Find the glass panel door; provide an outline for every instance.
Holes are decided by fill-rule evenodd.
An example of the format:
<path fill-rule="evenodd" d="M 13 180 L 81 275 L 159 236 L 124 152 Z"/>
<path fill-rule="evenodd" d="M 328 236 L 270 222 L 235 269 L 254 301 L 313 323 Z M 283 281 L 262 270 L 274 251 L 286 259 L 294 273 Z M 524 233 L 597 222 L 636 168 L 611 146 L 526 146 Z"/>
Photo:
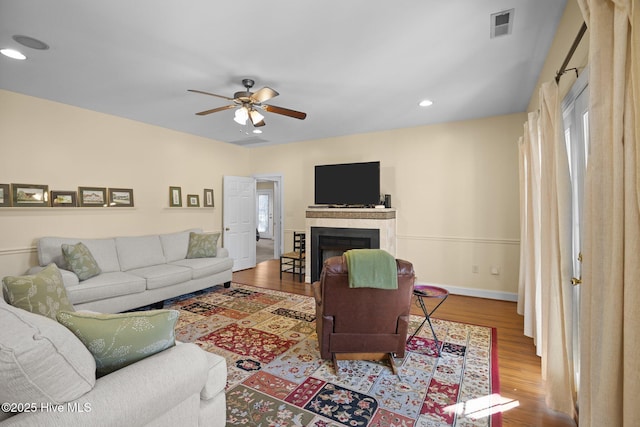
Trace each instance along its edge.
<path fill-rule="evenodd" d="M 572 340 L 573 346 L 574 380 L 576 391 L 579 391 L 580 357 L 580 342 L 579 338 L 580 314 L 580 289 L 582 262 L 581 249 L 583 222 L 584 181 L 588 159 L 589 148 L 588 73 L 586 69 L 576 82 L 563 102 L 563 114 L 565 141 L 569 157 L 572 194 L 572 243 L 573 275 L 572 279 L 573 287 L 573 335 Z"/>
<path fill-rule="evenodd" d="M 261 238 L 273 239 L 273 192 L 270 190 L 258 190 L 257 195 L 257 228 Z"/>

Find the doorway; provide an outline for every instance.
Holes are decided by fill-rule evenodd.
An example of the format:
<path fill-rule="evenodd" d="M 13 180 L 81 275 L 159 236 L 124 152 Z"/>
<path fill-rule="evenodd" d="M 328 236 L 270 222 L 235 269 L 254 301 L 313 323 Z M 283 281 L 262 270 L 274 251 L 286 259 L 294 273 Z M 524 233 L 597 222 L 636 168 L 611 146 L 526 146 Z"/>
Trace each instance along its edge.
<path fill-rule="evenodd" d="M 256 216 L 257 222 L 256 262 L 259 263 L 267 260 L 278 259 L 282 251 L 283 230 L 282 223 L 282 176 L 277 174 L 269 174 L 267 175 L 255 175 L 257 189 L 256 194 Z"/>

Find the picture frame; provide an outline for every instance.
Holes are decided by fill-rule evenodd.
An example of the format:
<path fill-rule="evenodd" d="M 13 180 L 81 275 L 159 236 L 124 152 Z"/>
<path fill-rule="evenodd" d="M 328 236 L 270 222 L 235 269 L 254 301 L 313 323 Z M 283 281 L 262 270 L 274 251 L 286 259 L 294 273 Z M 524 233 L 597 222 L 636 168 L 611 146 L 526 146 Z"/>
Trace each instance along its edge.
<path fill-rule="evenodd" d="M 77 207 L 77 191 L 56 191 L 52 190 L 50 193 L 50 202 L 52 207 Z"/>
<path fill-rule="evenodd" d="M 133 189 L 113 188 L 109 188 L 108 193 L 109 207 L 134 207 L 134 202 Z"/>
<path fill-rule="evenodd" d="M 12 192 L 11 191 L 12 199 L 12 205 L 15 207 L 45 207 L 49 206 L 49 191 L 47 185 L 25 184 L 11 184 Z"/>
<path fill-rule="evenodd" d="M 198 207 L 200 206 L 199 195 L 191 194 L 189 195 L 187 195 L 187 206 L 190 207 Z"/>
<path fill-rule="evenodd" d="M 203 200 L 203 206 L 206 207 L 214 207 L 214 196 L 213 189 L 204 189 Z"/>
<path fill-rule="evenodd" d="M 79 206 L 84 207 L 104 207 L 107 203 L 107 189 L 104 187 L 78 187 L 78 200 Z"/>
<path fill-rule="evenodd" d="M 10 207 L 11 205 L 11 196 L 10 185 L 8 184 L 0 184 L 0 207 Z"/>
<path fill-rule="evenodd" d="M 175 186 L 170 186 L 169 189 L 169 206 L 172 207 L 182 207 L 181 187 Z"/>

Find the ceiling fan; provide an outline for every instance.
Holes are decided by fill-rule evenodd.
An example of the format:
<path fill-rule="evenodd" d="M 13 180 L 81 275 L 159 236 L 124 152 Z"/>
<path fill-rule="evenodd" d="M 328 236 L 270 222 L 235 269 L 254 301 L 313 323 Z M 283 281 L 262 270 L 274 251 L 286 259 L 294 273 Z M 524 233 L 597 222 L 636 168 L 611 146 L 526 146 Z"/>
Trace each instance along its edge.
<path fill-rule="evenodd" d="M 195 115 L 205 115 L 238 107 L 235 113 L 234 121 L 245 126 L 248 119 L 255 127 L 260 127 L 265 125 L 264 116 L 256 110 L 261 109 L 265 111 L 303 120 L 306 118 L 306 113 L 263 103 L 279 95 L 278 92 L 268 87 L 264 87 L 253 93 L 250 90 L 255 83 L 253 79 L 243 79 L 242 82 L 247 91 L 236 92 L 232 98 L 225 96 L 198 90 L 189 89 L 188 91 L 212 96 L 232 101 L 234 103 L 229 105 L 199 112 Z"/>

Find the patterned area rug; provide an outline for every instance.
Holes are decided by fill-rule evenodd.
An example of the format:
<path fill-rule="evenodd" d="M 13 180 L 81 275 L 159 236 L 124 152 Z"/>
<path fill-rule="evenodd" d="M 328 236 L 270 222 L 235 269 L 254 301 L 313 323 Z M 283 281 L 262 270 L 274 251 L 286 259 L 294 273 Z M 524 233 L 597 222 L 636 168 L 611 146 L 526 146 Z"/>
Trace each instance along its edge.
<path fill-rule="evenodd" d="M 501 426 L 500 413 L 491 415 L 486 406 L 498 392 L 496 332 L 491 328 L 433 319 L 433 324 L 441 344 L 440 359 L 427 324 L 408 344 L 406 357 L 395 360 L 399 375 L 394 375 L 386 362 L 354 361 L 339 361 L 337 375 L 331 361 L 320 360 L 316 332 L 314 298 L 233 283 L 230 289 L 219 286 L 165 302 L 165 308 L 180 309 L 180 318 L 176 328 L 176 339 L 185 342 L 194 342 L 206 350 L 225 357 L 228 365 L 227 402 L 227 426 L 295 426 L 332 427 L 345 426 L 390 427 Z M 410 331 L 416 330 L 423 318 L 411 315 Z"/>

